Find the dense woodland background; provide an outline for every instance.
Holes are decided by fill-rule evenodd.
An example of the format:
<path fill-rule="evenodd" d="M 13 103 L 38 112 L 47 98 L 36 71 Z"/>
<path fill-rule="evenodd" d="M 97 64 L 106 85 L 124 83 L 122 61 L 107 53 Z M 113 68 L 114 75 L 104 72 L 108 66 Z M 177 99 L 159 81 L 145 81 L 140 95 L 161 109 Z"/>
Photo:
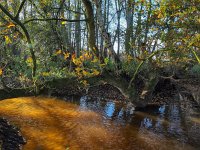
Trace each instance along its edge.
<path fill-rule="evenodd" d="M 115 74 L 126 76 L 130 82 L 129 87 L 139 72 L 143 70 L 145 72 L 158 72 L 164 68 L 169 71 L 167 75 L 171 75 L 175 74 L 177 70 L 182 70 L 184 74 L 190 74 L 200 77 L 200 53 L 199 49 L 200 45 L 200 4 L 199 0 L 0 0 L 0 79 L 3 86 L 18 87 L 35 87 L 53 79 L 60 78 L 78 78 L 83 85 L 87 85 L 87 81 L 83 79 L 102 74 L 106 70 Z M 13 81 L 17 81 L 20 85 L 12 85 Z"/>

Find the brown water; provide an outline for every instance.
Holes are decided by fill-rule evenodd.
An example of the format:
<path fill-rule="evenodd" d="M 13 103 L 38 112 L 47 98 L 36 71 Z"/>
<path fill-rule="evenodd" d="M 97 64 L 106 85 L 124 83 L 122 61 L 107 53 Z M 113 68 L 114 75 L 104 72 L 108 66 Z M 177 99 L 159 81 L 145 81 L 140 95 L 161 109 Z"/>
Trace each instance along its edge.
<path fill-rule="evenodd" d="M 163 105 L 159 107 L 150 107 L 140 111 L 132 111 L 130 107 L 125 104 L 116 101 L 108 100 L 110 101 L 91 100 L 86 97 L 83 97 L 79 100 L 69 101 L 52 98 L 42 97 L 23 97 L 0 101 L 0 116 L 4 116 L 20 128 L 28 143 L 24 147 L 25 150 L 74 150 L 78 149 L 85 150 L 155 150 L 191 150 L 200 149 L 200 113 L 189 104 L 181 105 L 177 102 L 174 102 L 169 105 Z"/>

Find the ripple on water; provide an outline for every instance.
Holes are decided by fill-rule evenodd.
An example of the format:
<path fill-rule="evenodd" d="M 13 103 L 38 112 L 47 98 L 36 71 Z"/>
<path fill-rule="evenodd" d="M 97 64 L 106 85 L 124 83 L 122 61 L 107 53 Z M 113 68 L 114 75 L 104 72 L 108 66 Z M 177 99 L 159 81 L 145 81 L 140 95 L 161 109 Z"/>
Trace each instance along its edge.
<path fill-rule="evenodd" d="M 96 150 L 102 149 L 117 150 L 121 149 L 126 150 L 138 150 L 142 149 L 147 150 L 151 149 L 155 150 L 160 149 L 166 150 L 171 149 L 183 150 L 198 149 L 200 136 L 200 123 L 198 117 L 198 112 L 185 113 L 183 109 L 176 104 L 164 105 L 155 108 L 145 109 L 142 111 L 138 111 L 131 113 L 128 109 L 125 104 L 110 100 L 106 101 L 102 101 L 99 99 L 93 100 L 82 97 L 79 102 L 73 103 L 53 98 L 41 97 L 23 97 L 21 98 L 9 99 L 0 101 L 0 116 L 5 116 L 12 122 L 21 128 L 22 133 L 27 138 L 27 143 L 24 147 L 25 150 L 34 150 L 38 149 L 45 150 L 63 150 L 68 147 L 73 150 L 79 149 Z"/>

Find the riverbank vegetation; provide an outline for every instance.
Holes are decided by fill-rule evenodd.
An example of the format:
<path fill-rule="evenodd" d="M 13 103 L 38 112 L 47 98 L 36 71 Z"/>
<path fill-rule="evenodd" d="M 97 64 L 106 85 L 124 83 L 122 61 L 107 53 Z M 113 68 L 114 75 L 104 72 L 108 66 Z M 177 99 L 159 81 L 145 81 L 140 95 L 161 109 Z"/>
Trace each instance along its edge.
<path fill-rule="evenodd" d="M 39 93 L 51 87 L 55 80 L 61 80 L 62 88 L 67 84 L 67 87 L 71 87 L 77 84 L 76 89 L 83 89 L 87 90 L 88 87 L 101 83 L 110 83 L 118 88 L 127 98 L 137 95 L 135 91 L 140 91 L 140 96 L 145 95 L 151 89 L 155 87 L 161 77 L 166 78 L 200 78 L 200 53 L 199 49 L 200 37 L 199 31 L 200 19 L 199 4 L 198 0 L 160 0 L 156 1 L 150 0 L 146 1 L 142 0 L 106 0 L 102 1 L 92 0 L 33 0 L 4 0 L 0 5 L 0 65 L 0 79 L 2 88 L 7 91 L 22 89 L 34 93 Z M 137 89 L 140 83 L 143 83 L 142 90 Z M 100 76 L 104 77 L 102 81 L 97 80 Z M 117 81 L 126 81 L 122 88 L 122 83 Z M 113 80 L 103 80 L 108 77 Z"/>

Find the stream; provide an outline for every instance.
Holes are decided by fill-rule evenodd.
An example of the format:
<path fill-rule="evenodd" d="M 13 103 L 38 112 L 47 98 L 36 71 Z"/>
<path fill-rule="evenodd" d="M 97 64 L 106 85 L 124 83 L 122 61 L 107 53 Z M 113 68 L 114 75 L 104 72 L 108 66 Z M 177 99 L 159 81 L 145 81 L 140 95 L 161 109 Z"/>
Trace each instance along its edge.
<path fill-rule="evenodd" d="M 79 149 L 84 150 L 156 150 L 198 150 L 200 147 L 200 113 L 198 107 L 193 107 L 189 100 L 183 103 L 182 104 L 177 96 L 172 102 L 158 106 L 153 105 L 135 112 L 132 107 L 122 101 L 110 100 L 92 99 L 86 96 L 79 98 L 57 98 L 38 96 L 40 97 L 23 97 L 4 100 L 0 101 L 0 117 L 4 117 L 10 121 L 13 124 L 20 128 L 23 135 L 27 141 L 27 144 L 23 146 L 23 150 L 75 150 Z"/>

